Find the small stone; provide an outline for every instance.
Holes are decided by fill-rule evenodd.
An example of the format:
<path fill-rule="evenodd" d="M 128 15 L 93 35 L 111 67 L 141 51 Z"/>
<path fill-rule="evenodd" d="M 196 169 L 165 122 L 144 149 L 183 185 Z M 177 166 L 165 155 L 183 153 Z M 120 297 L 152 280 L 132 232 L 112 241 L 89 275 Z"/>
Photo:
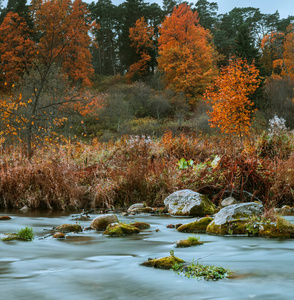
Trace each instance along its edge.
<path fill-rule="evenodd" d="M 56 231 L 65 232 L 81 232 L 82 230 L 81 226 L 77 224 L 63 224 L 61 225 L 56 227 L 55 229 Z"/>
<path fill-rule="evenodd" d="M 61 232 L 56 232 L 53 236 L 53 238 L 60 239 L 61 239 L 65 238 L 65 234 Z"/>
<path fill-rule="evenodd" d="M 230 205 L 237 204 L 237 200 L 235 198 L 231 197 L 229 197 L 225 198 L 223 201 L 222 199 L 221 206 L 221 207 L 225 207 Z"/>
<path fill-rule="evenodd" d="M 143 262 L 142 265 L 144 266 L 157 268 L 162 269 L 170 269 L 176 264 L 174 263 L 182 264 L 180 263 L 185 263 L 185 261 L 174 256 L 167 256 L 169 257 L 165 257 L 157 259 L 149 259 L 148 257 L 148 261 Z"/>
<path fill-rule="evenodd" d="M 0 216 L 0 221 L 5 220 L 9 220 L 12 218 L 8 216 Z"/>

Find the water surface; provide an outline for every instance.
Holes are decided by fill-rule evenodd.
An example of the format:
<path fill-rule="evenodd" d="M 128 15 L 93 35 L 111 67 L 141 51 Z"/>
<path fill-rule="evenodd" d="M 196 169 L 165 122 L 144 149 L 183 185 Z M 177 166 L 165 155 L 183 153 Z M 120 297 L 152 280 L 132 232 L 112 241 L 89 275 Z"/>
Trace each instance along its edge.
<path fill-rule="evenodd" d="M 9 213 L 13 220 L 0 222 L 0 233 L 14 232 L 26 226 L 33 227 L 36 237 L 32 242 L 13 241 L 9 242 L 0 242 L 0 293 L 9 299 L 84 299 L 120 299 L 124 300 L 141 299 L 189 299 L 250 299 L 275 300 L 294 299 L 294 241 L 251 237 L 225 237 L 197 234 L 205 245 L 188 248 L 175 249 L 174 242 L 193 235 L 178 232 L 174 229 L 166 228 L 166 224 L 187 223 L 189 219 L 160 216 L 146 216 L 118 217 L 122 222 L 143 221 L 151 224 L 151 228 L 137 235 L 118 238 L 103 236 L 101 232 L 87 231 L 77 234 L 69 234 L 65 240 L 57 240 L 50 237 L 42 239 L 52 227 L 67 223 L 73 223 L 71 214 L 63 212 L 57 213 Z M 187 261 L 198 260 L 203 263 L 228 268 L 234 272 L 236 278 L 210 282 L 194 279 L 188 279 L 171 271 L 144 267 L 139 264 L 150 258 L 157 258 L 169 255 L 170 250 L 174 250 L 176 256 Z M 88 227 L 91 221 L 81 221 L 80 225 Z M 294 217 L 287 217 L 293 223 Z"/>

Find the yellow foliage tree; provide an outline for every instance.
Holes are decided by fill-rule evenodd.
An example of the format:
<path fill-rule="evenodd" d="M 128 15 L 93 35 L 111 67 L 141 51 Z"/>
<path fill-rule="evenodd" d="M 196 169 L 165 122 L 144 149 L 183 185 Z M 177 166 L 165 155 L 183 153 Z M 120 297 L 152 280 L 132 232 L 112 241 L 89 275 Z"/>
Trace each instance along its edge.
<path fill-rule="evenodd" d="M 242 136 L 248 134 L 252 121 L 252 114 L 255 110 L 253 108 L 253 102 L 247 97 L 251 94 L 258 88 L 260 81 L 258 78 L 259 72 L 253 62 L 250 66 L 246 61 L 239 58 L 235 60 L 231 60 L 229 66 L 222 68 L 220 75 L 216 79 L 214 85 L 206 91 L 205 98 L 207 102 L 211 103 L 213 111 L 207 113 L 209 114 L 211 127 L 220 127 L 221 132 L 233 135 L 238 135 L 242 140 Z"/>

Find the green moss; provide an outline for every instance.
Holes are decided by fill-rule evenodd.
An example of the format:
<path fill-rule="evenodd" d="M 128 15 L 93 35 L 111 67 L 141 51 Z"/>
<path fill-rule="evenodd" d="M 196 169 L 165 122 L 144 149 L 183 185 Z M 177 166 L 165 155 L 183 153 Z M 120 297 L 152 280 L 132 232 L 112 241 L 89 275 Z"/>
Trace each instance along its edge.
<path fill-rule="evenodd" d="M 150 228 L 150 224 L 143 222 L 134 222 L 130 224 L 130 225 L 135 227 L 139 229 L 140 230 L 146 229 Z"/>
<path fill-rule="evenodd" d="M 200 241 L 199 242 L 199 237 L 190 237 L 187 239 L 178 241 L 177 243 L 176 241 L 176 246 L 177 248 L 181 248 L 195 246 L 201 245 L 204 243 Z"/>
<path fill-rule="evenodd" d="M 200 195 L 201 199 L 202 200 L 200 205 L 199 206 L 195 206 L 190 212 L 190 215 L 198 216 L 202 216 L 211 215 L 214 213 L 215 207 L 213 203 L 204 195 Z"/>
<path fill-rule="evenodd" d="M 109 224 L 103 234 L 105 235 L 114 236 L 120 236 L 134 234 L 140 233 L 140 230 L 136 227 L 128 224 L 122 223 L 118 223 L 114 224 Z"/>
<path fill-rule="evenodd" d="M 232 234 L 246 234 L 247 232 L 246 228 L 247 222 L 242 220 L 238 221 L 235 221 L 228 223 L 220 225 L 216 225 L 214 221 L 211 222 L 207 227 L 206 233 L 221 235 Z"/>
<path fill-rule="evenodd" d="M 147 261 L 142 263 L 143 266 L 158 268 L 163 269 L 171 269 L 176 264 L 182 264 L 186 262 L 172 255 L 170 256 L 157 259 L 150 259 Z"/>
<path fill-rule="evenodd" d="M 276 222 L 277 223 L 261 224 L 260 223 L 259 229 L 259 233 L 258 231 L 259 236 L 263 236 L 273 238 L 294 238 L 294 225 L 289 222 L 285 219 L 279 216 Z"/>
<path fill-rule="evenodd" d="M 56 231 L 63 232 L 81 232 L 82 230 L 81 226 L 77 224 L 62 224 L 64 225 L 57 226 L 55 229 Z"/>
<path fill-rule="evenodd" d="M 195 233 L 201 233 L 206 232 L 206 229 L 209 223 L 213 222 L 213 218 L 209 217 L 205 217 L 203 218 L 202 218 L 193 222 L 182 225 L 176 229 L 180 232 Z"/>
<path fill-rule="evenodd" d="M 3 241 L 20 240 L 18 236 L 16 235 L 18 234 L 12 233 L 6 233 L 8 234 L 4 234 L 7 236 L 1 239 Z"/>

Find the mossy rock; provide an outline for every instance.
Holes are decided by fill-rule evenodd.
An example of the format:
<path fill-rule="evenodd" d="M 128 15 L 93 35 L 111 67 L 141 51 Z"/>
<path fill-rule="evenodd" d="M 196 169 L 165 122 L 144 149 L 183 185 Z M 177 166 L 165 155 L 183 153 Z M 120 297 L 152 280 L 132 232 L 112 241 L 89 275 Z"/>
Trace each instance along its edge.
<path fill-rule="evenodd" d="M 242 220 L 238 220 L 240 221 L 233 221 L 229 223 L 221 224 L 216 224 L 215 221 L 212 221 L 207 227 L 206 232 L 210 234 L 223 235 L 231 234 L 229 235 L 236 234 L 247 234 L 247 230 L 246 228 L 247 222 Z"/>
<path fill-rule="evenodd" d="M 259 228 L 258 235 L 261 236 L 273 238 L 294 238 L 294 225 L 285 219 L 279 216 L 276 222 L 277 223 L 261 224 L 260 223 Z"/>
<path fill-rule="evenodd" d="M 5 241 L 19 240 L 23 240 L 15 233 L 6 233 L 4 238 L 2 238 L 2 241 L 6 242 Z"/>
<path fill-rule="evenodd" d="M 103 234 L 105 235 L 114 236 L 119 236 L 135 234 L 140 233 L 140 230 L 136 227 L 128 224 L 122 223 L 117 223 L 113 224 L 109 224 Z"/>
<path fill-rule="evenodd" d="M 213 214 L 215 209 L 215 206 L 206 196 L 188 189 L 177 191 L 167 197 L 164 201 L 166 207 L 171 215 L 180 216 L 196 216 L 201 217 Z"/>
<path fill-rule="evenodd" d="M 209 217 L 204 217 L 202 218 L 197 220 L 193 222 L 182 225 L 176 229 L 180 232 L 193 233 L 205 233 L 206 231 L 206 229 L 209 223 L 213 221 L 213 218 Z"/>
<path fill-rule="evenodd" d="M 187 238 L 189 239 L 181 240 L 177 241 L 176 243 L 176 247 L 179 248 L 183 248 L 195 246 L 202 245 L 203 243 L 201 240 L 200 242 L 198 238 Z"/>
<path fill-rule="evenodd" d="M 129 225 L 134 226 L 140 230 L 148 229 L 150 228 L 150 224 L 143 222 L 134 222 Z"/>
<path fill-rule="evenodd" d="M 80 225 L 76 224 L 63 224 L 61 225 L 56 227 L 55 230 L 61 232 L 82 232 L 82 229 Z"/>
<path fill-rule="evenodd" d="M 185 261 L 174 256 L 167 256 L 169 257 L 165 257 L 157 259 L 148 259 L 148 261 L 142 263 L 143 266 L 152 267 L 162 269 L 171 269 L 176 263 L 179 264 L 185 263 Z"/>

